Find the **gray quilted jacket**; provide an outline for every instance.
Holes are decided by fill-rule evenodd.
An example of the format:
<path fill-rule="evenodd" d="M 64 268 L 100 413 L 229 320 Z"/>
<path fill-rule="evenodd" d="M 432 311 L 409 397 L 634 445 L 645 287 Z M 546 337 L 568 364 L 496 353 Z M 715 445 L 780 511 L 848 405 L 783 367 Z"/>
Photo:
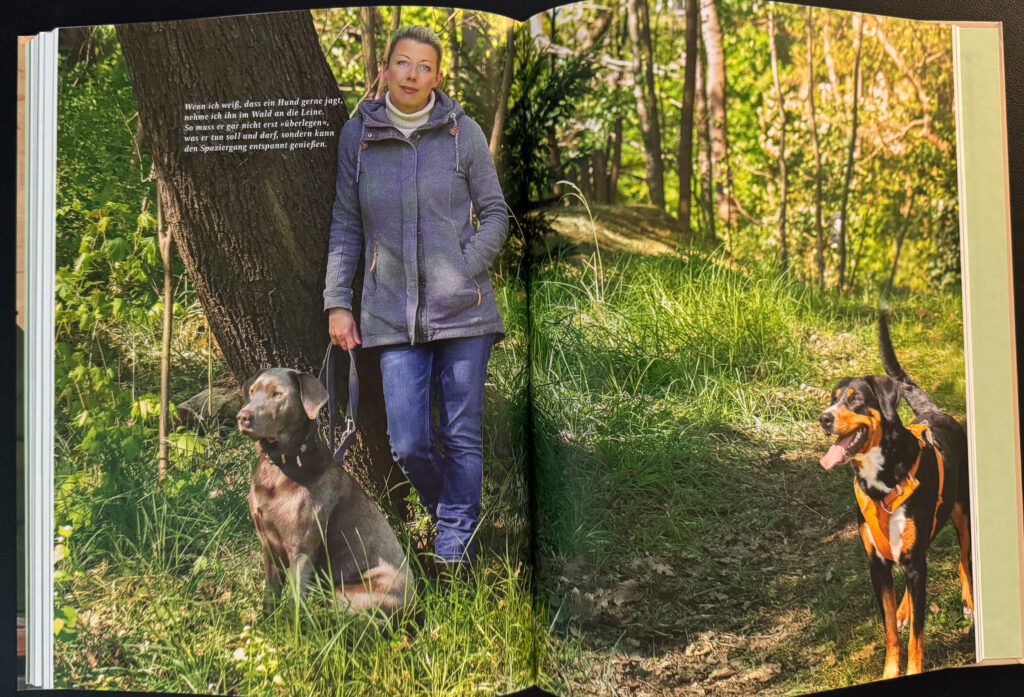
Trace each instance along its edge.
<path fill-rule="evenodd" d="M 508 224 L 506 206 L 482 130 L 453 99 L 435 89 L 435 105 L 427 122 L 407 138 L 390 123 L 384 99 L 370 100 L 359 106 L 358 115 L 344 124 L 339 137 L 336 191 L 330 234 L 323 308 L 352 308 L 352 284 L 361 254 L 365 265 L 359 325 L 364 347 L 503 333 L 504 327 L 487 272 L 505 240 Z M 471 222 L 470 206 L 480 222 L 475 230 Z"/>

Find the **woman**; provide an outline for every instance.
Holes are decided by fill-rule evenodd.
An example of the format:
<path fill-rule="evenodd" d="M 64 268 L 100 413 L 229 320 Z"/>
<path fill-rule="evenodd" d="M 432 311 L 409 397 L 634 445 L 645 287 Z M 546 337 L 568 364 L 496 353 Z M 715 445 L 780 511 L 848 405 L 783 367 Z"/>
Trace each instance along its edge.
<path fill-rule="evenodd" d="M 438 564 L 466 564 L 474 558 L 474 537 L 479 517 L 482 482 L 481 418 L 486 367 L 492 345 L 505 334 L 487 272 L 505 240 L 508 222 L 505 204 L 483 131 L 453 99 L 436 89 L 441 81 L 442 46 L 436 34 L 427 27 L 411 26 L 395 31 L 382 77 L 389 87 L 384 98 L 365 102 L 343 127 L 339 139 L 337 180 L 324 295 L 332 342 L 344 349 L 378 347 L 392 456 L 413 485 L 438 527 L 433 550 Z M 352 283 L 361 254 L 365 267 L 358 329 L 352 313 Z M 436 394 L 441 409 L 435 444 L 430 406 Z M 480 224 L 475 230 L 471 222 L 471 207 Z"/>

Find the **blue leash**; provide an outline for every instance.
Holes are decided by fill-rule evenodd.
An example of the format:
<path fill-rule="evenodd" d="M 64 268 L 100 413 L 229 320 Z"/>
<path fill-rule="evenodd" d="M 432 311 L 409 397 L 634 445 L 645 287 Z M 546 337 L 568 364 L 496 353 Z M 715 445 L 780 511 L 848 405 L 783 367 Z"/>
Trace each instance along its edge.
<path fill-rule="evenodd" d="M 341 436 L 339 445 L 334 451 L 333 459 L 337 463 L 341 463 L 345 453 L 353 441 L 356 430 L 356 418 L 359 395 L 359 390 L 355 354 L 351 349 L 347 351 L 349 360 L 348 397 L 345 414 L 345 430 Z M 318 379 L 328 392 L 329 426 L 329 442 L 333 445 L 338 412 L 336 403 L 335 384 L 334 380 L 336 360 L 336 353 L 344 350 L 332 343 L 328 347 Z"/>

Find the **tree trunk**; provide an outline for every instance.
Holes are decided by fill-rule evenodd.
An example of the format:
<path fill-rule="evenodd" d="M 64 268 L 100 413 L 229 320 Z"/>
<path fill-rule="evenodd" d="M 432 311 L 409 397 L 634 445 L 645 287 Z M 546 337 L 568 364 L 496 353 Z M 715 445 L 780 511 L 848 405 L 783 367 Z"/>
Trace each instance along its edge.
<path fill-rule="evenodd" d="M 508 102 L 510 94 L 515 55 L 514 32 L 514 27 L 510 26 L 507 31 L 506 38 L 506 54 L 505 58 L 502 83 L 497 100 L 497 106 L 489 145 L 491 157 L 495 164 L 499 180 L 503 178 L 503 167 L 504 163 L 501 154 L 505 124 L 508 110 Z"/>
<path fill-rule="evenodd" d="M 322 296 L 336 169 L 336 139 L 323 148 L 291 151 L 183 153 L 184 103 L 339 97 L 337 85 L 320 49 L 310 14 L 295 12 L 196 20 L 185 24 L 143 23 L 118 26 L 117 30 L 142 121 L 144 143 L 151 156 L 161 185 L 162 212 L 228 367 L 241 385 L 267 366 L 285 366 L 317 373 L 329 340 Z M 378 363 L 373 351 L 360 351 L 357 359 L 360 378 L 359 439 L 346 458 L 346 465 L 374 494 L 389 491 L 396 505 L 404 498 L 403 478 L 393 466 L 389 450 Z M 323 109 L 329 129 L 336 134 L 348 116 L 343 103 Z M 345 395 L 345 375 L 341 375 L 339 395 Z"/>
<path fill-rule="evenodd" d="M 365 94 L 370 95 L 375 95 L 380 85 L 379 78 L 379 58 L 376 39 L 376 28 L 379 21 L 377 7 L 361 7 L 360 12 L 360 27 L 362 43 L 362 52 L 364 65 L 365 85 Z"/>
<path fill-rule="evenodd" d="M 608 184 L 609 198 L 608 203 L 614 205 L 617 200 L 617 184 L 621 171 L 621 161 L 623 137 L 623 119 L 620 115 L 615 122 L 613 132 L 613 140 L 610 164 L 608 170 Z"/>
<path fill-rule="evenodd" d="M 685 17 L 685 52 L 683 97 L 680 112 L 680 135 L 677 161 L 679 174 L 679 192 L 678 215 L 683 239 L 688 240 L 692 239 L 691 219 L 693 160 L 694 107 L 697 54 L 697 26 L 699 19 L 697 8 L 698 0 L 686 0 Z"/>
<path fill-rule="evenodd" d="M 814 95 L 815 89 L 813 45 L 813 8 L 807 7 L 807 33 L 806 44 L 808 80 L 807 89 L 808 116 L 814 154 L 815 169 L 814 173 L 815 185 L 815 256 L 817 271 L 817 281 L 819 288 L 824 288 L 824 277 L 825 261 L 824 257 L 825 239 L 822 218 L 822 174 L 820 144 L 817 129 Z"/>
<path fill-rule="evenodd" d="M 660 131 L 653 71 L 653 62 L 647 0 L 625 0 L 628 14 L 628 26 L 632 50 L 632 56 L 634 88 L 638 115 L 645 146 L 646 179 L 652 204 L 664 210 L 665 205 Z"/>
<path fill-rule="evenodd" d="M 714 182 L 717 218 L 728 225 L 732 222 L 731 201 L 732 190 L 728 159 L 728 137 L 726 103 L 726 85 L 725 58 L 722 33 L 714 0 L 701 0 L 701 24 L 707 62 L 707 74 L 706 85 L 709 121 L 709 134 L 711 145 L 711 162 Z"/>
<path fill-rule="evenodd" d="M 160 200 L 163 186 L 157 181 L 157 237 L 164 270 L 163 301 L 163 317 L 161 349 L 160 409 L 158 431 L 158 481 L 162 482 L 167 478 L 168 450 L 170 374 L 170 357 L 173 308 L 173 239 L 164 224 Z"/>
<path fill-rule="evenodd" d="M 779 113 L 779 133 L 778 157 L 780 197 L 778 229 L 780 250 L 780 265 L 783 273 L 787 273 L 789 268 L 787 236 L 787 207 L 788 183 L 785 148 L 787 123 L 784 96 L 782 92 L 779 74 L 778 59 L 776 42 L 777 36 L 774 11 L 774 3 L 769 2 L 768 7 L 769 35 L 771 67 L 776 100 Z"/>
<path fill-rule="evenodd" d="M 852 119 L 851 129 L 847 152 L 846 164 L 840 210 L 840 228 L 838 244 L 839 249 L 838 276 L 837 287 L 841 290 L 845 289 L 845 276 L 847 257 L 846 249 L 848 200 L 853 176 L 854 162 L 857 138 L 859 111 L 858 107 L 861 77 L 860 70 L 862 47 L 863 26 L 864 22 L 862 13 L 854 13 L 853 18 L 855 37 L 855 62 L 853 76 Z"/>
<path fill-rule="evenodd" d="M 380 59 L 383 63 L 387 61 L 387 57 L 391 49 L 392 39 L 395 32 L 401 25 L 402 6 L 393 6 L 391 14 L 388 36 L 384 51 L 381 55 Z M 383 81 L 378 80 L 377 88 L 375 94 L 377 98 L 382 97 L 386 90 Z"/>
<path fill-rule="evenodd" d="M 704 67 L 700 50 L 696 54 L 695 87 L 695 96 L 696 126 L 698 146 L 698 163 L 701 183 L 699 200 L 702 220 L 700 225 L 702 237 L 711 241 L 717 240 L 714 207 L 714 181 L 712 165 L 710 132 L 706 90 L 704 76 Z"/>
<path fill-rule="evenodd" d="M 604 149 L 598 148 L 591 152 L 591 162 L 594 193 L 594 200 L 599 203 L 606 204 L 610 203 L 609 198 L 607 168 L 607 154 Z"/>
<path fill-rule="evenodd" d="M 885 288 L 883 292 L 883 299 L 890 296 L 893 288 L 902 246 L 907 232 L 911 226 L 910 216 L 913 208 L 913 203 L 914 195 L 912 186 L 909 179 L 906 185 L 906 200 L 900 211 L 900 227 L 894 240 L 894 255 L 892 264 Z"/>
<path fill-rule="evenodd" d="M 458 94 L 460 86 L 460 55 L 458 37 L 458 17 L 462 10 L 452 10 L 448 23 L 449 29 L 449 61 L 448 82 L 452 94 Z"/>

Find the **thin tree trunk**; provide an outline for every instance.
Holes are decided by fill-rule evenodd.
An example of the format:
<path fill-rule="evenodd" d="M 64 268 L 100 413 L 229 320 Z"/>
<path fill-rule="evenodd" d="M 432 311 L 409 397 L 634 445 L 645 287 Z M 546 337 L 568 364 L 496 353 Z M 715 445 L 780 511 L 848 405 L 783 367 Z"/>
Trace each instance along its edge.
<path fill-rule="evenodd" d="M 838 77 L 831 50 L 831 17 L 832 11 L 824 8 L 823 17 L 822 37 L 823 41 L 823 51 L 827 74 L 832 90 L 833 98 L 838 98 L 841 93 Z"/>
<path fill-rule="evenodd" d="M 329 340 L 322 296 L 336 172 L 337 138 L 327 139 L 327 147 L 297 151 L 183 153 L 185 103 L 232 99 L 261 101 L 288 98 L 338 98 L 338 87 L 320 48 L 310 13 L 293 12 L 216 18 L 169 27 L 167 23 L 139 23 L 116 28 L 144 128 L 143 139 L 162 185 L 162 213 L 228 367 L 240 385 L 268 366 L 284 366 L 317 373 Z M 346 455 L 346 466 L 371 492 L 389 493 L 396 510 L 403 510 L 407 484 L 393 464 L 388 443 L 379 368 L 374 351 L 356 352 L 360 379 L 360 422 L 356 445 Z M 326 128 L 337 134 L 347 117 L 344 103 L 324 107 Z M 340 375 L 339 394 L 345 395 L 345 375 Z"/>
<path fill-rule="evenodd" d="M 685 19 L 685 52 L 683 97 L 680 109 L 680 135 L 677 161 L 679 176 L 679 189 L 678 218 L 684 240 L 691 240 L 693 235 L 691 220 L 693 160 L 694 111 L 695 87 L 697 56 L 697 33 L 699 18 L 697 7 L 699 0 L 686 0 Z"/>
<path fill-rule="evenodd" d="M 814 155 L 815 169 L 814 175 L 815 195 L 815 258 L 817 270 L 817 281 L 819 288 L 824 288 L 824 279 L 825 261 L 824 257 L 825 239 L 822 217 L 822 175 L 820 143 L 818 138 L 814 95 L 815 89 L 813 43 L 813 8 L 807 7 L 807 35 L 806 44 L 808 80 L 807 92 L 808 115 Z"/>
<path fill-rule="evenodd" d="M 894 257 L 890 272 L 882 298 L 888 298 L 891 294 L 893 288 L 902 246 L 907 232 L 911 226 L 910 216 L 913 208 L 913 202 L 914 198 L 912 186 L 908 180 L 906 191 L 907 200 L 904 206 L 901 206 L 900 219 L 901 224 L 894 241 Z"/>
<path fill-rule="evenodd" d="M 787 234 L 786 224 L 787 220 L 788 180 L 786 162 L 786 133 L 787 121 L 785 107 L 785 98 L 782 92 L 779 74 L 777 47 L 777 35 L 774 10 L 774 2 L 769 2 L 768 9 L 770 50 L 771 67 L 776 100 L 779 113 L 779 132 L 778 162 L 780 182 L 780 197 L 778 229 L 780 252 L 780 265 L 783 273 L 787 273 L 789 269 Z"/>
<path fill-rule="evenodd" d="M 499 181 L 502 177 L 504 163 L 501 154 L 505 124 L 508 110 L 508 103 L 511 87 L 515 53 L 514 34 L 514 29 L 511 25 L 506 32 L 506 54 L 504 63 L 503 78 L 497 101 L 497 106 L 489 145 L 491 157 L 495 164 L 498 173 Z"/>
<path fill-rule="evenodd" d="M 645 147 L 646 182 L 652 204 L 661 209 L 665 207 L 660 131 L 653 71 L 653 64 L 648 16 L 647 0 L 625 0 L 628 16 L 628 27 L 632 50 L 632 67 L 636 105 Z"/>
<path fill-rule="evenodd" d="M 158 481 L 162 482 L 166 480 L 168 460 L 170 352 L 173 311 L 173 238 L 164 225 L 161 201 L 162 196 L 161 185 L 158 179 L 157 212 L 157 232 L 158 244 L 163 264 L 164 275 L 163 298 L 163 318 L 161 352 L 160 405 L 158 435 Z"/>
<path fill-rule="evenodd" d="M 847 156 L 840 210 L 840 228 L 838 244 L 839 248 L 838 280 L 837 287 L 841 290 L 845 289 L 846 251 L 848 201 L 853 175 L 858 126 L 860 85 L 861 79 L 860 71 L 862 47 L 863 25 L 863 15 L 856 12 L 853 16 L 855 36 L 855 62 L 853 76 L 852 122 L 847 152 Z"/>
<path fill-rule="evenodd" d="M 360 26 L 365 82 L 365 91 L 367 95 L 373 95 L 377 93 L 379 82 L 379 59 L 376 38 L 376 28 L 379 20 L 377 8 L 371 6 L 360 8 Z"/>
<path fill-rule="evenodd" d="M 458 94 L 460 86 L 460 54 L 457 30 L 458 26 L 458 17 L 462 10 L 453 10 L 449 18 L 449 63 L 448 82 L 452 93 Z"/>
<path fill-rule="evenodd" d="M 621 161 L 623 138 L 623 119 L 620 115 L 615 122 L 613 132 L 613 141 L 610 165 L 608 170 L 609 174 L 608 186 L 609 194 L 609 204 L 615 204 L 617 201 L 617 184 L 621 171 Z"/>
<path fill-rule="evenodd" d="M 389 31 L 387 40 L 383 54 L 381 54 L 381 60 L 387 62 L 387 57 L 391 50 L 392 38 L 395 32 L 401 25 L 401 6 L 393 6 L 389 26 Z M 377 90 L 375 94 L 377 98 L 382 97 L 385 91 L 385 85 L 382 81 L 378 80 Z"/>
<path fill-rule="evenodd" d="M 701 230 L 701 238 L 713 241 L 717 240 L 714 204 L 714 177 L 712 165 L 710 131 L 702 55 L 699 49 L 696 54 L 695 87 L 695 101 L 698 161 L 701 185 L 699 199 L 702 219 Z"/>
<path fill-rule="evenodd" d="M 604 149 L 598 148 L 591 152 L 591 162 L 594 196 L 594 200 L 603 204 L 609 204 L 609 199 L 607 169 L 607 155 Z"/>
<path fill-rule="evenodd" d="M 722 31 L 719 23 L 715 0 L 701 0 L 701 24 L 707 62 L 706 88 L 709 117 L 709 133 L 711 144 L 711 160 L 715 192 L 717 218 L 729 226 L 732 222 L 731 197 L 732 190 L 728 160 L 728 136 L 726 102 L 726 89 L 727 85 Z"/>

